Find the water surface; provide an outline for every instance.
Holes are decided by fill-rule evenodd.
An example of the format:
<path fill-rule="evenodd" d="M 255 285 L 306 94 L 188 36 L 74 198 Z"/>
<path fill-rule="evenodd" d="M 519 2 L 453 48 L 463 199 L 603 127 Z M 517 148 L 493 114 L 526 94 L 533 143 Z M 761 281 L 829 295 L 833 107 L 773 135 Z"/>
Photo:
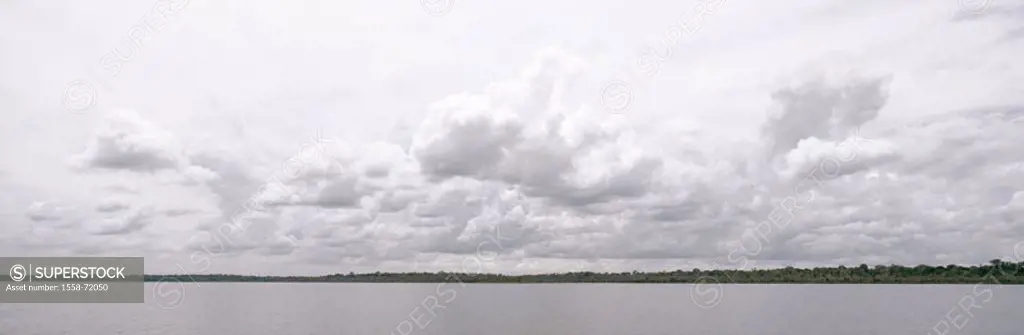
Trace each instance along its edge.
<path fill-rule="evenodd" d="M 96 335 L 127 334 L 179 335 L 194 334 L 237 335 L 322 334 L 410 334 L 473 334 L 506 335 L 564 334 L 613 335 L 658 334 L 873 335 L 909 334 L 1024 335 L 1024 311 L 1016 304 L 1024 300 L 1024 286 L 922 285 L 723 285 L 577 284 L 470 284 L 378 284 L 202 283 L 185 285 L 184 295 L 152 296 L 154 284 L 147 284 L 147 304 L 0 304 L 0 335 L 57 334 Z"/>

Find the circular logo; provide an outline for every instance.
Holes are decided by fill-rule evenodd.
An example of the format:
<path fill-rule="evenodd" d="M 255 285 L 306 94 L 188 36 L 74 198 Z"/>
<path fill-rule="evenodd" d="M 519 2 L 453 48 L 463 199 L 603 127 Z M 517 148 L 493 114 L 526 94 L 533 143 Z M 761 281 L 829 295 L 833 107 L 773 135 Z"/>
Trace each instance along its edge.
<path fill-rule="evenodd" d="M 715 307 L 722 300 L 723 294 L 723 286 L 717 279 L 705 275 L 700 277 L 690 288 L 690 296 L 692 301 L 698 306 L 704 309 L 709 309 Z"/>
<path fill-rule="evenodd" d="M 164 277 L 154 284 L 152 291 L 152 298 L 156 300 L 156 304 L 163 309 L 173 309 L 180 305 L 183 301 L 185 296 L 185 290 L 184 285 L 180 280 L 169 277 Z"/>
<path fill-rule="evenodd" d="M 985 11 L 988 7 L 991 1 L 992 0 L 959 0 L 960 8 L 969 14 L 979 14 Z"/>
<path fill-rule="evenodd" d="M 434 16 L 442 16 L 446 14 L 451 11 L 454 6 L 455 0 L 421 0 L 422 6 L 427 13 Z"/>
<path fill-rule="evenodd" d="M 17 265 L 12 266 L 9 272 L 11 279 L 17 282 L 24 280 L 27 275 L 27 271 L 26 271 L 25 267 L 19 264 L 15 264 Z"/>
<path fill-rule="evenodd" d="M 625 81 L 617 80 L 608 83 L 601 89 L 601 103 L 608 112 L 613 113 L 620 113 L 626 111 L 630 106 L 633 100 L 633 93 L 629 85 Z"/>
<path fill-rule="evenodd" d="M 66 109 L 73 113 L 83 113 L 89 110 L 95 106 L 97 98 L 97 91 L 91 84 L 83 80 L 74 80 L 68 84 L 63 94 L 63 103 Z"/>

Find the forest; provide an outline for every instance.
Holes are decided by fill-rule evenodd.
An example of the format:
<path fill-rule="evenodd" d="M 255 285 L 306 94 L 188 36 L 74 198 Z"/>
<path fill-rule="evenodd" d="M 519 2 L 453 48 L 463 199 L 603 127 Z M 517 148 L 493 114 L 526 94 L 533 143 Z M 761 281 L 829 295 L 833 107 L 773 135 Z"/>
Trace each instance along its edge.
<path fill-rule="evenodd" d="M 829 284 L 971 284 L 984 283 L 996 285 L 1013 284 L 1024 284 L 1024 262 L 1015 263 L 993 260 L 986 264 L 970 266 L 956 265 L 937 266 L 919 265 L 911 267 L 898 265 L 882 265 L 870 266 L 863 264 L 853 267 L 839 266 L 835 267 L 758 269 L 706 270 L 697 269 L 656 272 L 626 272 L 618 273 L 576 272 L 521 275 L 482 273 L 436 272 L 388 273 L 384 272 L 335 274 L 320 276 L 265 276 L 210 274 L 145 275 L 145 282 L 167 281 L 194 282 L 333 282 L 366 283 L 436 283 L 447 282 L 470 283 L 707 283 L 734 284 L 786 283 Z"/>

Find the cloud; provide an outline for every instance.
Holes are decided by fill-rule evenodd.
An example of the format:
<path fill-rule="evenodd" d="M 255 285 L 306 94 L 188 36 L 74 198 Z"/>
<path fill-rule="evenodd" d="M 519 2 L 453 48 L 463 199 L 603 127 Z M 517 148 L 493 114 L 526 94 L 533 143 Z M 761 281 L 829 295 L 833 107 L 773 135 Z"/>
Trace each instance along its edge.
<path fill-rule="evenodd" d="M 166 169 L 176 169 L 185 165 L 186 161 L 172 134 L 168 133 L 142 118 L 138 113 L 132 110 L 114 110 L 106 118 L 106 126 L 100 130 L 86 147 L 84 151 L 71 159 L 75 166 L 82 169 L 121 170 L 150 173 Z"/>
<path fill-rule="evenodd" d="M 153 223 L 154 214 L 151 208 L 143 208 L 121 216 L 105 219 L 97 223 L 97 227 L 93 234 L 100 235 L 124 235 L 138 232 L 144 229 Z"/>
<path fill-rule="evenodd" d="M 618 64 L 635 67 L 642 36 L 660 33 L 693 4 L 615 7 L 599 1 L 570 17 L 523 4 L 463 8 L 467 17 L 486 18 L 470 31 L 456 21 L 400 14 L 387 5 L 302 9 L 287 4 L 256 6 L 256 12 L 211 10 L 146 41 L 140 57 L 124 63 L 115 77 L 104 64 L 69 63 L 59 55 L 87 56 L 126 27 L 89 17 L 132 16 L 127 6 L 77 5 L 72 14 L 94 28 L 72 37 L 47 33 L 0 39 L 2 48 L 20 51 L 0 61 L 0 104 L 9 122 L 0 124 L 1 215 L 0 236 L 28 236 L 0 241 L 0 251 L 41 254 L 146 255 L 147 270 L 172 272 L 309 273 L 387 269 L 455 270 L 482 250 L 494 258 L 482 266 L 495 272 L 555 271 L 587 266 L 631 270 L 736 265 L 737 255 L 763 266 L 880 263 L 965 263 L 993 259 L 1024 238 L 1021 217 L 1023 109 L 1019 45 L 1004 39 L 1018 27 L 1015 8 L 994 3 L 967 19 L 949 20 L 954 3 L 743 4 L 715 14 L 729 19 L 703 28 L 652 73 L 616 78 Z M 97 88 L 92 109 L 67 114 L 53 84 L 78 78 Z M 628 110 L 611 115 L 601 105 L 601 89 L 615 79 L 632 90 Z M 0 21 L 10 31 L 43 32 L 50 13 L 32 10 Z M 528 17 L 534 25 L 508 24 L 511 17 Z M 252 39 L 272 33 L 306 38 Z M 306 14 L 344 13 L 355 20 Z M 48 67 L 23 67 L 44 61 Z"/>
<path fill-rule="evenodd" d="M 162 211 L 162 214 L 168 217 L 175 217 L 182 216 L 199 213 L 199 211 L 198 210 L 190 209 L 167 209 Z"/>
<path fill-rule="evenodd" d="M 523 186 L 525 192 L 533 196 L 547 197 L 553 201 L 576 206 L 608 201 L 618 197 L 636 197 L 646 193 L 645 185 L 662 162 L 656 157 L 645 156 L 643 150 L 628 141 L 629 134 L 600 124 L 606 116 L 596 116 L 587 110 L 574 111 L 559 103 L 559 95 L 581 66 L 579 58 L 560 52 L 545 50 L 539 52 L 518 79 L 491 85 L 485 92 L 454 94 L 433 105 L 425 121 L 417 131 L 412 150 L 424 173 L 435 180 L 454 177 L 462 177 L 502 182 Z"/>
<path fill-rule="evenodd" d="M 793 180 L 818 171 L 829 178 L 834 178 L 863 171 L 879 164 L 891 161 L 898 158 L 898 154 L 892 143 L 882 140 L 872 141 L 856 135 L 840 142 L 826 142 L 813 137 L 801 140 L 797 147 L 785 155 L 784 167 L 779 173 L 784 179 Z"/>
<path fill-rule="evenodd" d="M 116 212 L 127 209 L 129 208 L 129 204 L 120 199 L 112 198 L 106 198 L 99 203 L 96 207 L 96 211 L 101 212 Z"/>
<path fill-rule="evenodd" d="M 382 264 L 431 254 L 439 262 L 453 256 L 474 254 L 483 245 L 493 246 L 499 260 L 525 263 L 536 259 L 629 260 L 671 266 L 681 260 L 719 260 L 740 249 L 748 259 L 780 265 L 793 260 L 824 262 L 917 261 L 942 253 L 942 260 L 971 261 L 982 256 L 956 252 L 945 245 L 969 248 L 975 243 L 960 239 L 967 230 L 995 238 L 1015 229 L 1007 217 L 972 210 L 975 204 L 1017 210 L 1012 186 L 1001 188 L 983 164 L 965 165 L 982 161 L 1006 165 L 1004 172 L 1019 177 L 1008 165 L 1024 159 L 1011 149 L 1021 109 L 1012 107 L 947 114 L 919 123 L 865 135 L 861 130 L 879 117 L 887 101 L 889 76 L 859 77 L 845 74 L 815 77 L 770 93 L 780 114 L 765 121 L 758 135 L 768 142 L 717 142 L 703 133 L 690 131 L 688 141 L 666 142 L 660 149 L 638 139 L 644 134 L 610 125 L 607 119 L 582 108 L 575 111 L 550 101 L 552 93 L 564 89 L 558 76 L 572 71 L 539 68 L 567 63 L 552 60 L 552 54 L 540 54 L 531 69 L 548 75 L 497 83 L 484 93 L 455 94 L 434 105 L 416 132 L 410 152 L 392 143 L 332 140 L 312 151 L 300 150 L 261 184 L 230 155 L 194 154 L 188 161 L 219 177 L 203 181 L 220 199 L 224 220 L 247 211 L 246 230 L 224 229 L 224 222 L 201 224 L 185 249 L 212 255 L 294 257 L 313 264 Z M 777 219 L 779 205 L 799 201 L 801 210 L 789 214 L 787 223 L 758 238 L 759 223 Z M 129 220 L 108 233 L 122 233 L 141 230 L 144 220 Z M 738 145 L 752 149 L 739 154 L 724 154 L 718 150 Z M 948 183 L 967 177 L 990 184 Z M 984 228 L 974 222 L 982 218 L 996 224 Z"/>
<path fill-rule="evenodd" d="M 129 109 L 114 109 L 104 117 L 102 128 L 95 132 L 85 150 L 71 158 L 72 165 L 77 171 L 89 173 L 104 172 L 122 172 L 152 174 L 163 173 L 161 176 L 175 183 L 187 186 L 194 186 L 207 184 L 221 177 L 215 172 L 205 167 L 193 164 L 191 155 L 184 150 L 176 135 L 142 117 L 137 111 Z M 126 185 L 116 185 L 112 190 L 116 192 L 132 192 Z"/>
<path fill-rule="evenodd" d="M 111 185 L 113 186 L 108 186 L 104 188 L 105 190 L 116 193 L 138 194 L 139 190 L 136 189 L 131 186 L 125 185 Z"/>
<path fill-rule="evenodd" d="M 878 118 L 887 101 L 889 76 L 861 77 L 848 75 L 816 76 L 770 94 L 779 113 L 765 121 L 758 135 L 767 141 L 718 143 L 703 133 L 690 131 L 688 140 L 651 147 L 645 135 L 619 126 L 585 108 L 573 109 L 553 100 L 573 71 L 557 67 L 573 63 L 562 54 L 542 53 L 520 78 L 494 84 L 485 93 L 454 94 L 436 103 L 416 130 L 410 151 L 392 143 L 326 139 L 317 145 L 304 145 L 261 183 L 236 154 L 211 149 L 186 155 L 176 150 L 140 150 L 147 157 L 176 157 L 164 164 L 217 195 L 220 218 L 197 226 L 183 250 L 208 255 L 295 257 L 315 265 L 336 262 L 380 264 L 428 255 L 440 258 L 473 254 L 483 245 L 494 245 L 497 259 L 514 262 L 551 258 L 589 260 L 629 259 L 662 262 L 717 259 L 735 250 L 749 251 L 758 242 L 758 252 L 746 255 L 751 260 L 773 262 L 799 259 L 818 262 L 917 259 L 944 249 L 943 259 L 961 259 L 940 243 L 968 247 L 958 237 L 964 226 L 994 237 L 1014 229 L 1010 221 L 969 209 L 972 203 L 1004 207 L 1004 214 L 1018 209 L 1011 187 L 951 184 L 939 180 L 991 180 L 980 161 L 1007 165 L 1005 173 L 1020 174 L 1008 166 L 1024 159 L 1010 148 L 1021 109 L 1012 107 L 949 114 L 906 127 L 865 135 L 861 128 Z M 96 235 L 119 235 L 139 232 L 153 224 L 153 211 L 138 211 L 102 221 Z M 806 202 L 790 224 L 757 241 L 752 233 L 786 199 Z M 756 155 L 720 153 L 717 148 L 745 144 Z M 970 222 L 980 216 L 1001 223 L 983 229 Z M 138 172 L 153 164 L 105 165 Z M 246 212 L 245 229 L 224 225 Z M 195 212 L 170 210 L 162 212 L 168 218 Z M 809 185 L 806 175 L 827 174 Z M 97 209 L 121 208 L 105 201 Z"/>
<path fill-rule="evenodd" d="M 26 210 L 26 217 L 35 222 L 52 222 L 61 221 L 68 218 L 69 213 L 75 209 L 69 206 L 62 206 L 58 203 L 38 201 L 32 203 Z"/>
<path fill-rule="evenodd" d="M 892 79 L 888 77 L 862 78 L 831 78 L 822 79 L 814 78 L 807 82 L 775 91 L 771 96 L 778 105 L 778 114 L 773 115 L 765 124 L 763 131 L 766 142 L 770 144 L 769 157 L 778 156 L 796 148 L 801 141 L 812 137 L 822 140 L 832 140 L 845 138 L 853 131 L 868 122 L 875 119 L 888 100 L 887 83 Z"/>

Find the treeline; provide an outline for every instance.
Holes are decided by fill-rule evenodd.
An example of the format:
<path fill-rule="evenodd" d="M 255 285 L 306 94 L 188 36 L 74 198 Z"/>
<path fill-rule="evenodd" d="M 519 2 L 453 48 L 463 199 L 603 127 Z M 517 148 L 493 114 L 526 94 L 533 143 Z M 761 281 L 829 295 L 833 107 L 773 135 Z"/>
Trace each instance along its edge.
<path fill-rule="evenodd" d="M 766 283 L 863 284 L 974 284 L 978 283 L 1001 284 L 1024 284 L 1024 262 L 1015 263 L 993 260 L 989 264 L 973 266 L 950 265 L 944 266 L 919 265 L 912 267 L 896 265 L 879 265 L 871 267 L 865 264 L 855 267 L 838 266 L 834 267 L 735 270 L 705 270 L 695 269 L 687 271 L 601 273 L 597 272 L 578 272 L 526 275 L 481 274 L 448 272 L 386 273 L 382 272 L 337 274 L 321 276 L 251 276 L 219 274 L 165 275 L 145 275 L 145 281 L 152 282 L 164 281 L 197 282 L 296 282 L 365 283 L 430 283 L 451 282 L 474 283 L 719 283 L 723 284 Z"/>

